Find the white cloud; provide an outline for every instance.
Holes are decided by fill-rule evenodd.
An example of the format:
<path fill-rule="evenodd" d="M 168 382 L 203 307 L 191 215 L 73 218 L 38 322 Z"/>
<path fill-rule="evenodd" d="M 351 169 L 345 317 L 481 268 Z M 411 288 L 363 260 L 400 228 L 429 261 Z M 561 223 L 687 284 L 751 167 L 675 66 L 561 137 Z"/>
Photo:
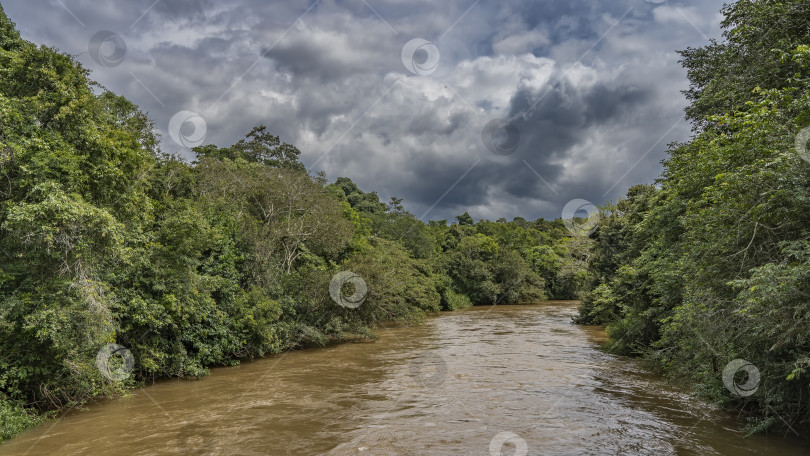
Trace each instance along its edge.
<path fill-rule="evenodd" d="M 163 131 L 163 148 L 168 151 L 180 151 L 165 132 L 172 114 L 181 110 L 196 111 L 206 119 L 209 141 L 224 146 L 233 143 L 259 122 L 302 150 L 302 160 L 332 177 L 347 176 L 384 197 L 403 196 L 408 209 L 420 216 L 465 173 L 469 173 L 426 217 L 449 218 L 466 210 L 477 217 L 556 217 L 566 201 L 578 196 L 598 203 L 621 194 L 630 184 L 652 180 L 658 173 L 666 142 L 688 136 L 688 126 L 682 122 L 634 168 L 630 169 L 682 115 L 685 75 L 673 50 L 706 44 L 701 32 L 717 38 L 721 0 L 689 6 L 655 5 L 639 0 L 557 2 L 553 0 L 502 2 L 483 0 L 466 13 L 472 2 L 408 2 L 396 0 L 370 2 L 383 21 L 360 0 L 322 0 L 295 26 L 295 22 L 312 3 L 302 0 L 280 4 L 253 0 L 160 2 L 131 28 L 154 1 L 115 1 L 102 7 L 86 0 L 65 3 L 86 26 L 82 26 L 56 1 L 46 11 L 36 12 L 21 3 L 4 4 L 7 14 L 17 23 L 26 39 L 51 45 L 78 56 L 102 85 L 137 102 Z M 510 118 L 520 127 L 521 145 L 515 155 L 498 158 L 485 149 L 481 137 L 483 126 L 492 118 Z M 129 47 L 123 64 L 113 68 L 99 67 L 86 53 L 89 37 L 101 28 L 120 33 Z M 436 72 L 424 78 L 410 74 L 400 60 L 402 45 L 416 36 L 433 42 L 442 54 Z M 524 164 L 525 159 L 553 187 L 553 191 Z"/>

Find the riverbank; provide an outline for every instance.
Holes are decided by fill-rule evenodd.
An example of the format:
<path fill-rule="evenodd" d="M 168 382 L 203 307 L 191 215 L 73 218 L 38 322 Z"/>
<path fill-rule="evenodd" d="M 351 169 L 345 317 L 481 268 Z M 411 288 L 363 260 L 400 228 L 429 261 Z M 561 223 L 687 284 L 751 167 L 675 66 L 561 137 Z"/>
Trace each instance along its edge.
<path fill-rule="evenodd" d="M 199 454 L 222 455 L 263 454 L 319 454 L 430 455 L 484 454 L 508 434 L 512 443 L 524 441 L 529 454 L 625 454 L 631 456 L 680 454 L 797 456 L 807 454 L 801 442 L 758 436 L 742 440 L 739 420 L 670 387 L 630 359 L 607 354 L 598 349 L 605 336 L 601 329 L 570 324 L 577 304 L 556 302 L 524 306 L 478 307 L 427 319 L 423 325 L 380 329 L 378 339 L 372 343 L 348 343 L 315 350 L 300 350 L 212 370 L 212 375 L 199 381 L 165 381 L 135 392 L 132 397 L 99 403 L 28 432 L 0 446 L 0 455 L 23 454 L 104 455 Z"/>

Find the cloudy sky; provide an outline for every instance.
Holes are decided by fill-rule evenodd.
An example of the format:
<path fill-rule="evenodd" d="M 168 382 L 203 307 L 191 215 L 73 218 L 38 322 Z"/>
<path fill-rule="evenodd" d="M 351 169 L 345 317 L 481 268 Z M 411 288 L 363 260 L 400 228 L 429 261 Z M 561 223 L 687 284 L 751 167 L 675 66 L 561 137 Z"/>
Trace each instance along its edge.
<path fill-rule="evenodd" d="M 467 211 L 476 218 L 559 218 L 566 204 L 577 199 L 597 204 L 619 197 L 634 183 L 649 183 L 660 174 L 667 144 L 689 138 L 690 130 L 683 113 L 686 78 L 675 50 L 707 44 L 709 38 L 719 38 L 722 0 L 451 0 L 443 2 L 422 0 L 109 0 L 4 0 L 3 7 L 27 40 L 54 46 L 77 57 L 101 85 L 134 101 L 153 118 L 162 135 L 162 150 L 192 157 L 189 147 L 200 143 L 230 145 L 259 123 L 301 149 L 303 161 L 312 172 L 324 171 L 330 179 L 345 175 L 385 200 L 394 195 L 405 199 L 406 208 L 424 220 L 450 218 Z"/>

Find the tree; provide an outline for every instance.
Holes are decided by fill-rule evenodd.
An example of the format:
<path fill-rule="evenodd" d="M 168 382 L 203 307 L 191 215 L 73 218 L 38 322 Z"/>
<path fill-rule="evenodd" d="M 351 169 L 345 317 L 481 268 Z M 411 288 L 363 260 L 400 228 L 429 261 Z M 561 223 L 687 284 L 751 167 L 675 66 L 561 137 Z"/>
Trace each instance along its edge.
<path fill-rule="evenodd" d="M 808 88 L 794 79 L 794 75 L 802 71 L 801 63 L 791 58 L 791 52 L 807 42 L 806 38 L 810 30 L 807 21 L 808 1 L 740 0 L 725 5 L 722 11 L 725 17 L 722 23 L 724 42 L 712 41 L 709 45 L 699 48 L 690 48 L 681 52 L 683 65 L 688 71 L 690 87 L 685 93 L 691 104 L 686 109 L 687 117 L 702 129 L 712 125 L 708 118 L 715 115 L 721 115 L 738 109 L 746 103 L 757 99 L 754 89 L 778 89 L 792 87 L 800 89 L 799 97 Z"/>
<path fill-rule="evenodd" d="M 209 157 L 221 160 L 226 159 L 233 160 L 242 159 L 252 163 L 260 163 L 273 168 L 282 168 L 303 171 L 304 167 L 299 160 L 300 151 L 293 145 L 286 143 L 282 143 L 279 137 L 268 133 L 266 125 L 257 125 L 245 137 L 232 146 L 223 148 L 212 145 L 200 146 L 193 148 L 199 159 Z"/>
<path fill-rule="evenodd" d="M 273 274 L 267 274 L 268 266 L 275 264 L 285 273 L 289 273 L 302 251 L 303 244 L 314 253 L 327 257 L 334 257 L 347 245 L 352 235 L 351 225 L 343 216 L 343 210 L 327 193 L 324 189 L 306 174 L 295 170 L 279 169 L 263 164 L 205 158 L 197 166 L 203 196 L 223 210 L 233 214 L 242 229 L 242 234 L 252 247 L 257 277 L 263 276 L 270 281 Z"/>
<path fill-rule="evenodd" d="M 466 212 L 463 214 L 455 217 L 459 225 L 464 226 L 474 226 L 475 224 L 473 218 L 469 215 L 470 214 Z"/>
<path fill-rule="evenodd" d="M 644 355 L 676 379 L 692 381 L 704 395 L 751 415 L 752 430 L 761 431 L 773 426 L 805 430 L 810 426 L 810 403 L 805 393 L 810 386 L 806 371 L 810 344 L 796 332 L 805 326 L 804 286 L 799 283 L 805 275 L 806 244 L 810 234 L 810 167 L 797 134 L 810 124 L 810 46 L 806 45 L 810 1 L 791 2 L 742 0 L 724 7 L 726 41 L 683 52 L 690 79 L 688 116 L 694 121 L 697 135 L 685 143 L 672 145 L 658 187 L 634 187 L 619 203 L 607 208 L 595 237 L 595 249 L 589 265 L 591 289 L 582 306 L 580 317 L 585 322 L 607 323 L 612 349 L 624 353 Z M 754 396 L 744 398 L 731 394 L 722 381 L 724 367 L 733 359 L 744 359 L 757 367 L 763 380 Z"/>

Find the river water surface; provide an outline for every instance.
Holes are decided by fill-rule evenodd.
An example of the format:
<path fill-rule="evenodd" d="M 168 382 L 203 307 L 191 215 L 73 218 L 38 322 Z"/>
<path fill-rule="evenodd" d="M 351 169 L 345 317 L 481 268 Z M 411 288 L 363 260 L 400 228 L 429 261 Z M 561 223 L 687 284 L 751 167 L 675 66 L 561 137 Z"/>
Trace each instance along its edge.
<path fill-rule="evenodd" d="M 321 349 L 296 351 L 213 371 L 211 376 L 198 381 L 166 381 L 134 392 L 132 397 L 96 404 L 29 431 L 0 446 L 0 455 L 421 455 L 782 455 L 810 455 L 807 443 L 760 436 L 742 440 L 743 423 L 666 385 L 658 377 L 645 373 L 634 361 L 602 353 L 597 349 L 605 336 L 600 329 L 570 324 L 577 303 L 557 301 L 528 306 L 496 306 L 443 314 L 421 326 L 381 329 L 375 342 L 349 343 Z"/>

